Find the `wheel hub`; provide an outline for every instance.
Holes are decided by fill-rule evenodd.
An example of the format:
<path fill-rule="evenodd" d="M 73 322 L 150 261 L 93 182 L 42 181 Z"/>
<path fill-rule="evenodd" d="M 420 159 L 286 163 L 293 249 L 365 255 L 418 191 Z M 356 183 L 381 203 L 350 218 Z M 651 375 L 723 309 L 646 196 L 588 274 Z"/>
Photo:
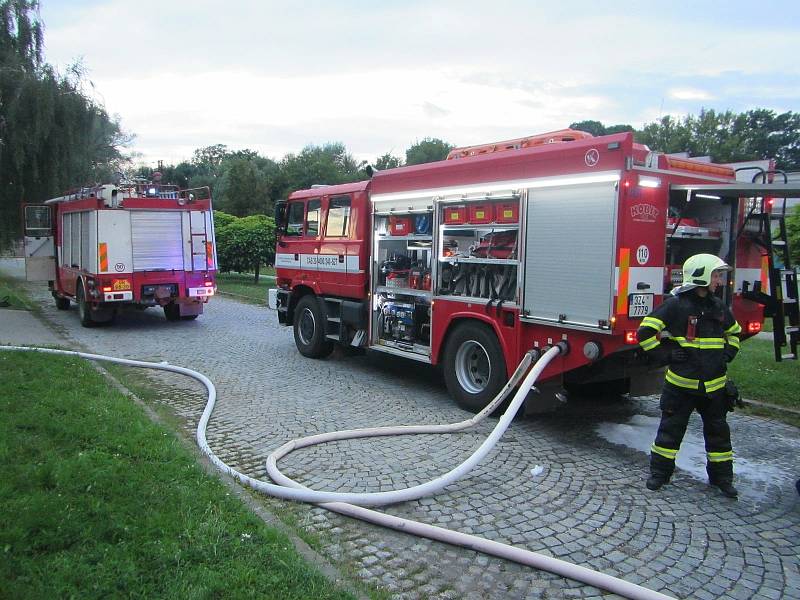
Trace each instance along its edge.
<path fill-rule="evenodd" d="M 486 349 L 478 342 L 471 340 L 462 344 L 457 352 L 455 360 L 455 367 L 456 376 L 461 387 L 470 394 L 479 394 L 487 387 L 491 374 L 491 363 Z"/>
<path fill-rule="evenodd" d="M 301 342 L 305 345 L 311 345 L 316 327 L 315 319 L 313 313 L 309 308 L 305 308 L 300 317 L 298 332 Z"/>

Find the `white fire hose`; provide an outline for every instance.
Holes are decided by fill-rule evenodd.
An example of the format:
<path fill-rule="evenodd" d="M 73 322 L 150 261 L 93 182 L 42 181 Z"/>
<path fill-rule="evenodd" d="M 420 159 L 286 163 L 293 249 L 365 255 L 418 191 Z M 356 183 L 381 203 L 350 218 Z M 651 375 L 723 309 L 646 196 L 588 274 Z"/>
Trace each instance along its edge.
<path fill-rule="evenodd" d="M 386 527 L 485 553 L 547 571 L 636 600 L 664 600 L 671 597 L 603 573 L 558 559 L 479 537 L 390 515 L 365 508 L 411 500 L 434 494 L 464 476 L 489 453 L 508 427 L 537 378 L 551 360 L 567 348 L 563 341 L 542 354 L 520 385 L 509 406 L 487 438 L 470 457 L 449 472 L 428 482 L 401 490 L 367 493 L 343 493 L 312 490 L 285 476 L 277 467 L 277 461 L 294 450 L 326 442 L 348 439 L 394 435 L 452 433 L 473 426 L 492 413 L 518 383 L 538 355 L 538 351 L 528 352 L 509 381 L 487 407 L 470 419 L 454 424 L 378 427 L 327 433 L 292 440 L 271 453 L 267 459 L 267 472 L 281 486 L 252 478 L 225 464 L 213 453 L 206 440 L 206 428 L 216 402 L 216 388 L 204 374 L 193 370 L 167 364 L 133 360 L 73 351 L 17 346 L 0 346 L 1 351 L 27 351 L 74 356 L 90 360 L 110 362 L 135 367 L 158 369 L 183 374 L 200 381 L 207 388 L 208 400 L 198 425 L 196 437 L 199 446 L 217 468 L 254 489 L 277 498 L 318 504 L 329 510 Z"/>

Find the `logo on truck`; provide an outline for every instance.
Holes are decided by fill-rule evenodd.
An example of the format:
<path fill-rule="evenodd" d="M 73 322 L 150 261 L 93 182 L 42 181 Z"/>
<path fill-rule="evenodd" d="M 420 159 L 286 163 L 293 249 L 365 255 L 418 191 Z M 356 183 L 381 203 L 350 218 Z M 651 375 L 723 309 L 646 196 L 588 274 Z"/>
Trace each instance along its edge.
<path fill-rule="evenodd" d="M 656 219 L 660 213 L 659 209 L 653 205 L 644 203 L 640 203 L 630 207 L 630 212 L 631 216 L 634 221 L 652 223 L 656 221 Z"/>
<path fill-rule="evenodd" d="M 593 148 L 587 151 L 585 155 L 585 164 L 589 167 L 593 167 L 597 165 L 599 161 L 600 156 L 598 150 Z"/>

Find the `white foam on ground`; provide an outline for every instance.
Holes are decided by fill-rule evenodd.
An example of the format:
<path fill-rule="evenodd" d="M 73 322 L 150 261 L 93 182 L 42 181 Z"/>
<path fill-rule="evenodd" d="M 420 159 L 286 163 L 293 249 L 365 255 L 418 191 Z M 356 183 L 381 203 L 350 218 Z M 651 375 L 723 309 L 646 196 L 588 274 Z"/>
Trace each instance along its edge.
<path fill-rule="evenodd" d="M 792 487 L 797 475 L 783 468 L 767 462 L 746 458 L 736 454 L 736 444 L 734 438 L 734 469 L 737 485 L 750 495 L 760 496 L 764 494 L 764 487 L 769 484 Z M 660 419 L 656 417 L 644 415 L 634 415 L 625 423 L 601 423 L 596 426 L 596 431 L 599 436 L 612 443 L 622 445 L 649 454 L 651 446 L 655 438 Z M 698 480 L 707 482 L 705 448 L 701 429 L 694 429 L 691 421 L 676 458 L 676 467 Z M 692 422 L 700 418 L 696 415 L 692 415 Z"/>

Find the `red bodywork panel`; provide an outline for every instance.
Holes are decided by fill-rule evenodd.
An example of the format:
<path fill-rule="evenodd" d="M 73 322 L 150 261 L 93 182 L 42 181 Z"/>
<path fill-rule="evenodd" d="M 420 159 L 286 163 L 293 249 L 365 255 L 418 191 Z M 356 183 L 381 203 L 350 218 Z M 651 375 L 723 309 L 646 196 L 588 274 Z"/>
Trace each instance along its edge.
<path fill-rule="evenodd" d="M 296 236 L 282 236 L 276 249 L 276 273 L 278 285 L 294 289 L 300 286 L 309 288 L 316 293 L 360 300 L 366 299 L 368 290 L 370 234 L 371 228 L 371 209 L 368 196 L 369 180 L 294 192 L 289 198 L 290 201 L 302 201 L 305 207 L 303 232 Z M 350 211 L 347 226 L 347 236 L 326 235 L 329 230 L 326 217 L 332 198 L 350 198 Z M 321 219 L 316 234 L 310 234 L 307 230 L 310 202 L 319 201 Z"/>

